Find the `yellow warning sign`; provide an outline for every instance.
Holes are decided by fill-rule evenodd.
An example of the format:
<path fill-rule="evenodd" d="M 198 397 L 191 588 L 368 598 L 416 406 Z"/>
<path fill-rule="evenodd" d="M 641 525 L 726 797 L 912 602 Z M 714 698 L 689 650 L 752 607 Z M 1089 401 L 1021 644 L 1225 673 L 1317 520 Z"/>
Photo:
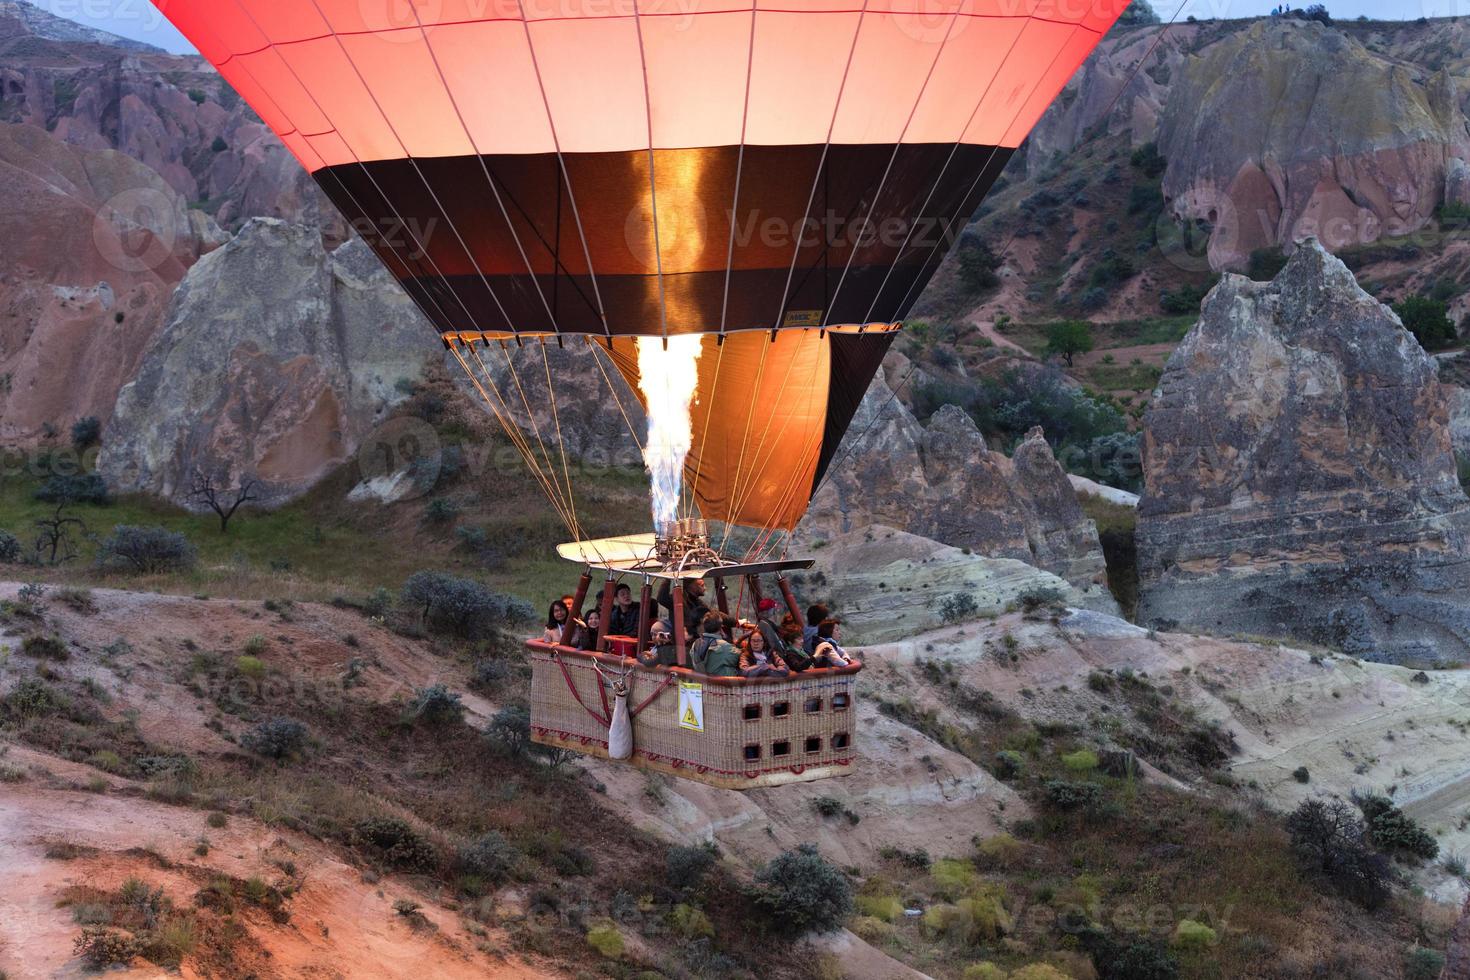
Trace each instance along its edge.
<path fill-rule="evenodd" d="M 678 712 L 677 719 L 680 728 L 701 733 L 704 733 L 703 706 L 703 687 L 701 683 L 680 681 L 679 687 Z"/>

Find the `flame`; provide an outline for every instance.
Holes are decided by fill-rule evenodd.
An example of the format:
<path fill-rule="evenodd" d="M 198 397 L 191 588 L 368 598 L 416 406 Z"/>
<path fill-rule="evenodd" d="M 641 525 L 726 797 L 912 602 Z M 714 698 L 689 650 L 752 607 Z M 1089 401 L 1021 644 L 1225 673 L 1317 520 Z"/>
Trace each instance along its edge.
<path fill-rule="evenodd" d="M 648 428 L 643 454 L 650 477 L 654 529 L 659 531 L 678 518 L 684 464 L 692 442 L 691 407 L 698 379 L 697 364 L 702 348 L 702 337 L 688 334 L 665 338 L 641 336 L 637 338 L 639 385 L 647 406 Z"/>

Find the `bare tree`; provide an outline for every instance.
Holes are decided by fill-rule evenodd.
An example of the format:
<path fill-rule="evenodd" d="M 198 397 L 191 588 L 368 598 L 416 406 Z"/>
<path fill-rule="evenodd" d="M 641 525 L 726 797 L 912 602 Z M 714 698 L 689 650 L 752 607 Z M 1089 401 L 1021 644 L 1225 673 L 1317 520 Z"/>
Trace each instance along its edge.
<path fill-rule="evenodd" d="M 77 555 L 77 547 L 72 535 L 73 528 L 82 534 L 86 533 L 85 523 L 79 518 L 62 513 L 68 504 L 64 501 L 58 504 L 54 516 L 37 519 L 34 523 L 39 532 L 35 544 L 36 559 L 43 564 L 56 565 L 75 559 Z"/>
<path fill-rule="evenodd" d="M 189 498 L 203 501 L 219 517 L 221 533 L 227 533 L 227 524 L 241 505 L 259 498 L 252 491 L 258 482 L 252 478 L 247 478 L 239 488 L 233 492 L 232 499 L 229 491 L 217 486 L 214 476 L 196 471 Z"/>

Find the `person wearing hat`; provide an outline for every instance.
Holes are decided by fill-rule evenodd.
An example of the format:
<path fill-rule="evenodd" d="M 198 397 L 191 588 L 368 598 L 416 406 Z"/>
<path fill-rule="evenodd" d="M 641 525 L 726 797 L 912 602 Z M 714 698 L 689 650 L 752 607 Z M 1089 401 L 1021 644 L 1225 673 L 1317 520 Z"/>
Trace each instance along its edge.
<path fill-rule="evenodd" d="M 652 647 L 638 654 L 638 661 L 646 667 L 671 667 L 677 665 L 677 652 L 672 636 L 672 625 L 666 620 L 661 619 L 652 623 L 651 632 Z"/>

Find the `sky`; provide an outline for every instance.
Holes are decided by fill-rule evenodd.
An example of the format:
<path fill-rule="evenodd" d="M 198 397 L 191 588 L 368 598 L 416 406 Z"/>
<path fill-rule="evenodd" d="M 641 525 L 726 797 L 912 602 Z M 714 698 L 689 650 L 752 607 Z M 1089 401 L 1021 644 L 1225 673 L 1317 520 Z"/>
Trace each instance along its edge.
<path fill-rule="evenodd" d="M 60 17 L 154 45 L 176 53 L 193 53 L 193 48 L 167 21 L 149 0 L 30 0 L 34 5 Z M 1416 19 L 1422 16 L 1434 17 L 1470 15 L 1470 0 L 1326 0 L 1331 15 L 1340 19 L 1352 19 L 1362 15 L 1379 19 Z M 1200 19 L 1253 17 L 1269 13 L 1278 0 L 1153 0 L 1154 8 L 1165 22 L 1176 16 L 1179 22 L 1192 15 Z M 1306 1 L 1291 6 L 1306 6 Z M 692 7 L 699 1 L 689 0 Z"/>

